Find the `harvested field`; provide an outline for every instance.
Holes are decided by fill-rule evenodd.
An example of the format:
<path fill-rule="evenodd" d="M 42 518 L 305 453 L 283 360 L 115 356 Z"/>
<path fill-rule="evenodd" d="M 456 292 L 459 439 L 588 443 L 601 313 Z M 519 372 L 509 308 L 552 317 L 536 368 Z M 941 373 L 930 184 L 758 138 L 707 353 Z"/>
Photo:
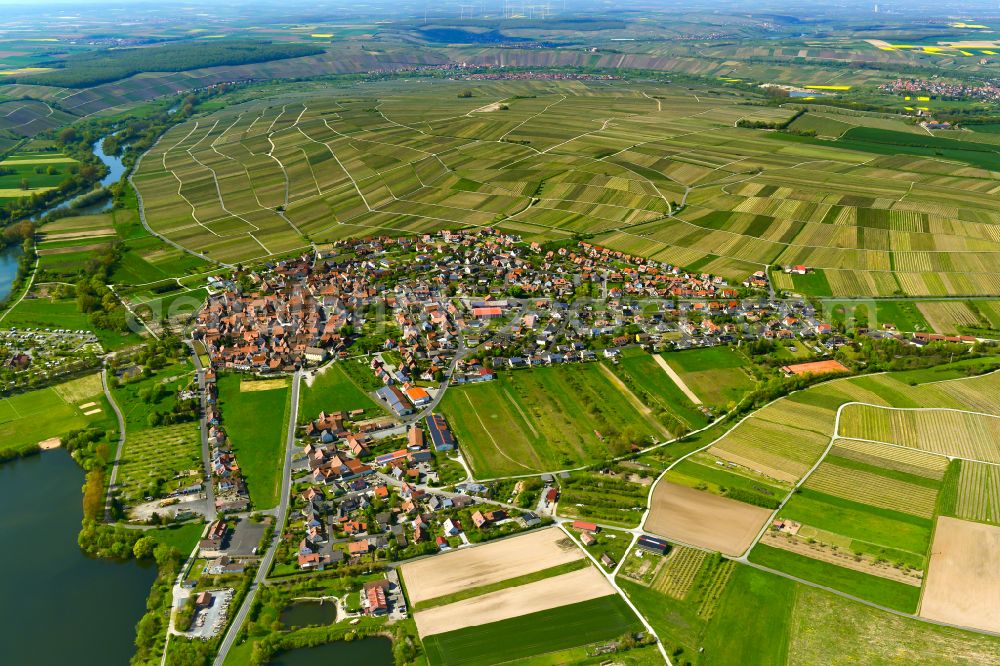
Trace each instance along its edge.
<path fill-rule="evenodd" d="M 285 388 L 289 385 L 288 379 L 284 378 L 279 379 L 248 381 L 240 381 L 240 392 L 249 392 L 264 391 Z"/>
<path fill-rule="evenodd" d="M 921 616 L 962 626 L 996 632 L 1000 632 L 1000 570 L 995 566 L 1000 556 L 1000 527 L 970 522 L 941 516 L 937 522 L 929 569 L 920 611 Z"/>
<path fill-rule="evenodd" d="M 584 553 L 558 528 L 553 527 L 489 544 L 461 550 L 405 565 L 401 568 L 411 605 L 463 590 L 490 584 L 574 561 L 584 557 Z"/>
<path fill-rule="evenodd" d="M 644 526 L 646 530 L 666 538 L 701 547 L 719 551 L 726 555 L 737 556 L 746 551 L 771 515 L 770 510 L 667 482 L 662 480 L 654 490 L 650 514 Z"/>
<path fill-rule="evenodd" d="M 490 593 L 448 605 L 417 612 L 414 616 L 419 634 L 423 637 L 473 626 L 488 624 L 506 619 L 615 594 L 609 582 L 593 566 L 584 569 L 521 586 Z"/>

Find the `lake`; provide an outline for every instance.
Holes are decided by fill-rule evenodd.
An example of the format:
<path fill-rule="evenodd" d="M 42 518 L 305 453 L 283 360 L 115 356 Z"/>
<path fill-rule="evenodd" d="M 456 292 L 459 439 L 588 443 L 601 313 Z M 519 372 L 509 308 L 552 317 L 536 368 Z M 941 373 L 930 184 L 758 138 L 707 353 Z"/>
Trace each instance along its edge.
<path fill-rule="evenodd" d="M 269 666 L 313 666 L 324 663 L 345 664 L 363 664 L 367 666 L 393 666 L 392 643 L 387 637 L 368 637 L 348 642 L 342 641 L 305 648 L 300 648 L 280 653 L 269 662 Z"/>
<path fill-rule="evenodd" d="M 287 628 L 296 628 L 314 625 L 328 625 L 336 621 L 337 611 L 337 605 L 335 601 L 329 600 L 322 603 L 317 601 L 305 601 L 295 602 L 287 606 L 280 615 L 280 621 Z"/>
<path fill-rule="evenodd" d="M 19 256 L 23 253 L 20 245 L 14 245 L 0 248 L 0 303 L 4 302 L 11 293 L 12 284 L 17 274 Z"/>
<path fill-rule="evenodd" d="M 92 559 L 81 553 L 76 541 L 82 518 L 82 486 L 85 474 L 62 448 L 0 465 L 0 544 L 0 642 L 4 664 L 99 666 L 127 665 L 134 651 L 135 626 L 145 612 L 145 601 L 156 575 L 155 565 Z"/>

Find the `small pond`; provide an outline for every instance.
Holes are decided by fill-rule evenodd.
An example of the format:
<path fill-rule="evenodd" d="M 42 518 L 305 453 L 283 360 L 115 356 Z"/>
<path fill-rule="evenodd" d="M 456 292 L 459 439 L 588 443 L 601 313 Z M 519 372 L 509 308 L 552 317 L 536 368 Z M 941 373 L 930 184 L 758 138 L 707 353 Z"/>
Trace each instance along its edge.
<path fill-rule="evenodd" d="M 367 666 L 393 666 L 392 643 L 387 637 L 369 637 L 352 641 L 340 641 L 307 648 L 300 648 L 280 653 L 269 662 L 269 666 L 313 666 L 326 663 L 341 664 L 363 664 Z"/>
<path fill-rule="evenodd" d="M 301 601 L 290 604 L 281 612 L 280 621 L 286 627 L 291 629 L 314 625 L 326 625 L 335 622 L 337 615 L 337 603 L 333 600 L 328 600 L 324 602 L 314 601 Z"/>

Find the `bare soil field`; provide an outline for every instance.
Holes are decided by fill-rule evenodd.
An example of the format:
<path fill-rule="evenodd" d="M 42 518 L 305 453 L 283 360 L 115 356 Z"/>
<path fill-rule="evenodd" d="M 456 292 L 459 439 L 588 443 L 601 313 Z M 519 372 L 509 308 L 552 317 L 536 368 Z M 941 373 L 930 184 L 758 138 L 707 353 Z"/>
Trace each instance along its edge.
<path fill-rule="evenodd" d="M 920 616 L 968 627 L 1000 633 L 1000 572 L 995 564 L 1000 558 L 1000 527 L 939 516 L 935 533 L 927 578 L 920 610 Z"/>
<path fill-rule="evenodd" d="M 614 594 L 614 590 L 608 581 L 593 566 L 583 569 L 520 586 L 501 590 L 451 604 L 415 613 L 414 618 L 421 637 L 494 622 Z"/>
<path fill-rule="evenodd" d="M 653 492 L 651 511 L 643 528 L 665 538 L 701 547 L 716 550 L 730 556 L 739 556 L 752 544 L 754 539 L 771 515 L 771 510 L 746 504 L 691 488 L 661 481 Z"/>
<path fill-rule="evenodd" d="M 423 601 L 539 571 L 583 558 L 583 552 L 558 528 L 552 527 L 482 546 L 458 550 L 441 556 L 429 558 L 401 567 L 410 602 L 414 605 Z"/>

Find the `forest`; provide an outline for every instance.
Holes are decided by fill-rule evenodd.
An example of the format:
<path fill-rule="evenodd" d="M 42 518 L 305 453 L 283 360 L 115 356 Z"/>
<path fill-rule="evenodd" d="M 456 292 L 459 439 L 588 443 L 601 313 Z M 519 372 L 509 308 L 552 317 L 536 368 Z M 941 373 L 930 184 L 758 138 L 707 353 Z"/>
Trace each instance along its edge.
<path fill-rule="evenodd" d="M 323 49 L 311 45 L 248 40 L 227 40 L 210 42 L 178 42 L 152 47 L 120 49 L 107 49 L 72 55 L 42 63 L 43 67 L 53 67 L 53 71 L 16 78 L 19 83 L 75 88 L 88 87 L 119 80 L 143 72 L 178 72 L 207 67 L 241 65 L 321 54 Z"/>

